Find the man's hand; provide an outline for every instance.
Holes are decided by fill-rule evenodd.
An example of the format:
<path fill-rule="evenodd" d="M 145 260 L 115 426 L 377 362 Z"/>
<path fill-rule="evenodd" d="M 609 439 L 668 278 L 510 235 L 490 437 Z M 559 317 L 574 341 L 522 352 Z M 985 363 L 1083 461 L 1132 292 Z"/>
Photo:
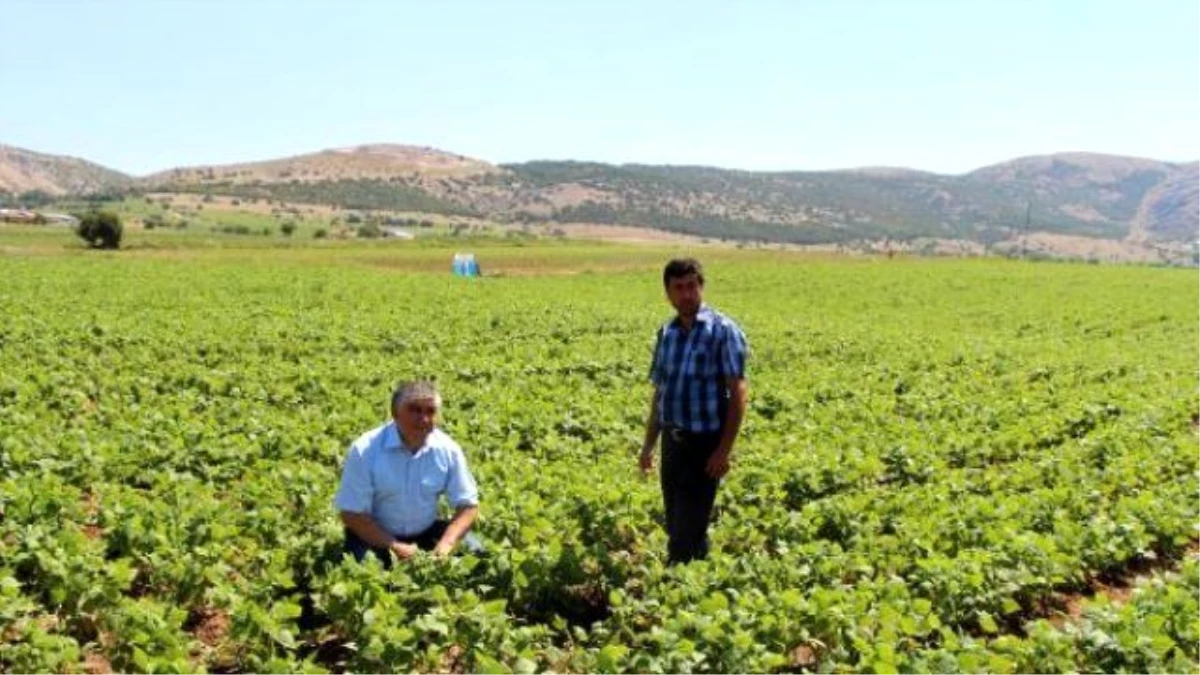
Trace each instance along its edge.
<path fill-rule="evenodd" d="M 418 547 L 413 544 L 408 544 L 398 541 L 392 543 L 389 547 L 392 553 L 397 559 L 406 560 L 416 555 L 419 551 Z"/>
<path fill-rule="evenodd" d="M 643 475 L 647 475 L 654 469 L 654 450 L 652 446 L 650 449 L 643 448 L 640 454 L 639 461 L 639 467 Z"/>
<path fill-rule="evenodd" d="M 709 476 L 715 479 L 721 479 L 727 474 L 730 468 L 730 450 L 726 449 L 718 448 L 713 453 L 707 462 L 706 471 Z"/>
<path fill-rule="evenodd" d="M 644 477 L 648 475 L 654 469 L 654 450 L 661 432 L 657 409 L 658 387 L 656 386 L 651 394 L 649 412 L 646 422 L 646 431 L 639 460 L 639 467 Z"/>
<path fill-rule="evenodd" d="M 456 507 L 456 512 L 432 552 L 435 557 L 442 558 L 448 556 L 467 532 L 478 515 L 479 506 L 472 504 Z"/>

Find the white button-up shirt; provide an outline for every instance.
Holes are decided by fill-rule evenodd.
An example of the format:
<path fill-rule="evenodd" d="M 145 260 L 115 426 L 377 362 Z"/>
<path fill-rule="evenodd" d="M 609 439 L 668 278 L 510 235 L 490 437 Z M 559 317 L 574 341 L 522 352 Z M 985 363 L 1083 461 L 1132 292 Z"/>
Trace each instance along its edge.
<path fill-rule="evenodd" d="M 440 429 L 434 429 L 420 448 L 413 452 L 403 446 L 399 432 L 394 422 L 389 422 L 364 434 L 351 445 L 343 469 L 341 484 L 334 501 L 335 507 L 342 511 L 369 514 L 383 529 L 396 536 L 408 537 L 417 535 L 429 528 L 436 520 L 438 498 L 444 492 L 454 510 L 478 505 L 478 490 L 461 447 Z"/>

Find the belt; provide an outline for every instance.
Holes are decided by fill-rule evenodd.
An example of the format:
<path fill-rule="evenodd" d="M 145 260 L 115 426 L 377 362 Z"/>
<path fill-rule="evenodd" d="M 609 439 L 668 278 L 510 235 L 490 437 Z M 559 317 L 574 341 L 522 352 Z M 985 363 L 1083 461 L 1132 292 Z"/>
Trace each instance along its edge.
<path fill-rule="evenodd" d="M 676 442 L 683 442 L 691 438 L 719 435 L 721 433 L 720 429 L 712 431 L 698 432 L 692 431 L 682 427 L 666 425 L 662 427 L 662 433 Z"/>

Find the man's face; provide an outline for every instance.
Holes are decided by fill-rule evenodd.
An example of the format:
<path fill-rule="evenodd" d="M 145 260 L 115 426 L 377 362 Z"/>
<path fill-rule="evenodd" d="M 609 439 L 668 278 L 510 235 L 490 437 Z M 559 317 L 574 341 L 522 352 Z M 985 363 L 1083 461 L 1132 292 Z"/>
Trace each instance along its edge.
<path fill-rule="evenodd" d="M 432 398 L 417 398 L 402 402 L 393 412 L 394 419 L 401 432 L 406 443 L 411 444 L 415 443 L 422 444 L 434 427 L 438 412 L 437 401 Z"/>
<path fill-rule="evenodd" d="M 689 274 L 681 277 L 673 277 L 669 279 L 666 290 L 669 301 L 679 315 L 691 317 L 698 313 L 702 300 L 703 286 L 695 274 Z"/>

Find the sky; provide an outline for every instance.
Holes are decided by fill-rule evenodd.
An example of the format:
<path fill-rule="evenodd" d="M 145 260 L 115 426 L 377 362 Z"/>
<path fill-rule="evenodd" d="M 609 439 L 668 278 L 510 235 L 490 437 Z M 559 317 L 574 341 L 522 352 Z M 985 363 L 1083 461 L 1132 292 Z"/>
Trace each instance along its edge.
<path fill-rule="evenodd" d="M 389 142 L 433 147 L 497 163 L 550 159 L 717 166 L 750 170 L 812 170 L 872 166 L 900 166 L 953 174 L 1021 156 L 1084 150 L 1184 162 L 1200 158 L 1200 4 L 1195 0 L 1024 0 L 983 2 L 968 0 L 490 0 L 293 0 L 0 0 L 0 142 L 42 152 L 79 156 L 137 176 L 177 166 L 253 161 L 366 143 Z"/>

